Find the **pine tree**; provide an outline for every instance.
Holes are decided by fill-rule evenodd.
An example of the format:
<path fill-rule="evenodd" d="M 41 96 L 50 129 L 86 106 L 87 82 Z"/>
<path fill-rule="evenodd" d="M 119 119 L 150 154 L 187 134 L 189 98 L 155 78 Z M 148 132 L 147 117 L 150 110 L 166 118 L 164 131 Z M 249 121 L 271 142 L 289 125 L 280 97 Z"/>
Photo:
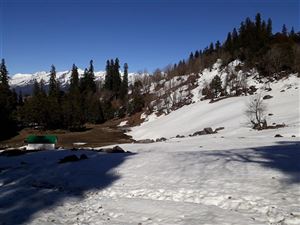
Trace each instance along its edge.
<path fill-rule="evenodd" d="M 122 99 L 125 99 L 127 97 L 128 91 L 128 65 L 126 62 L 124 65 L 124 71 L 123 78 L 121 86 L 121 92 L 120 94 Z"/>
<path fill-rule="evenodd" d="M 16 98 L 16 94 L 13 93 L 10 89 L 8 81 L 8 71 L 5 64 L 5 60 L 3 59 L 1 60 L 0 69 L 0 140 L 6 139 L 7 138 L 15 134 L 17 129 L 16 128 L 15 117 L 14 119 L 13 113 L 15 109 L 17 100 Z"/>
<path fill-rule="evenodd" d="M 217 40 L 216 44 L 215 42 L 215 47 L 216 51 L 219 51 L 221 47 L 221 44 L 219 40 Z"/>
<path fill-rule="evenodd" d="M 194 60 L 194 56 L 192 52 L 191 51 L 189 58 L 189 60 L 190 62 Z"/>
<path fill-rule="evenodd" d="M 112 90 L 112 82 L 111 65 L 109 60 L 107 60 L 106 65 L 106 70 L 105 81 L 104 88 L 108 90 Z"/>
<path fill-rule="evenodd" d="M 79 89 L 79 76 L 78 69 L 75 64 L 73 64 L 72 69 L 70 83 L 70 92 L 74 91 L 75 90 Z"/>
<path fill-rule="evenodd" d="M 1 60 L 0 69 L 0 84 L 3 89 L 8 90 L 9 90 L 8 74 L 8 72 L 5 64 L 5 60 L 3 59 Z"/>
<path fill-rule="evenodd" d="M 214 45 L 211 41 L 209 48 L 209 53 L 213 53 L 214 51 Z"/>
<path fill-rule="evenodd" d="M 120 72 L 119 71 L 120 68 L 119 63 L 119 59 L 117 58 L 116 57 L 113 69 L 113 80 L 112 78 L 113 83 L 113 87 L 112 87 L 114 94 L 116 98 L 118 97 L 121 84 Z"/>
<path fill-rule="evenodd" d="M 237 50 L 238 48 L 239 43 L 238 42 L 238 34 L 236 28 L 234 28 L 232 34 L 232 50 L 233 52 Z"/>
<path fill-rule="evenodd" d="M 270 38 L 272 35 L 272 20 L 269 18 L 267 22 L 267 36 Z"/>
<path fill-rule="evenodd" d="M 283 24 L 282 31 L 281 33 L 285 36 L 287 36 L 287 32 L 288 34 L 287 30 L 286 26 L 287 25 Z"/>
<path fill-rule="evenodd" d="M 229 32 L 227 36 L 227 38 L 224 44 L 224 46 L 225 50 L 231 53 L 232 51 L 232 39 L 231 32 Z"/>
<path fill-rule="evenodd" d="M 57 97 L 59 93 L 58 90 L 58 84 L 56 78 L 56 70 L 54 65 L 52 65 L 51 68 L 50 72 L 49 89 L 49 96 L 55 96 Z"/>
<path fill-rule="evenodd" d="M 40 93 L 40 86 L 37 80 L 34 80 L 33 89 L 33 96 L 38 96 Z"/>
<path fill-rule="evenodd" d="M 292 27 L 290 32 L 290 36 L 296 35 L 295 34 L 294 27 Z"/>
<path fill-rule="evenodd" d="M 95 91 L 96 93 L 96 87 L 95 78 L 94 71 L 93 60 L 90 60 L 90 66 L 88 72 L 87 81 L 87 85 L 88 89 L 94 93 Z"/>
<path fill-rule="evenodd" d="M 261 28 L 261 17 L 260 13 L 257 13 L 255 19 L 255 25 L 258 32 L 260 32 Z"/>

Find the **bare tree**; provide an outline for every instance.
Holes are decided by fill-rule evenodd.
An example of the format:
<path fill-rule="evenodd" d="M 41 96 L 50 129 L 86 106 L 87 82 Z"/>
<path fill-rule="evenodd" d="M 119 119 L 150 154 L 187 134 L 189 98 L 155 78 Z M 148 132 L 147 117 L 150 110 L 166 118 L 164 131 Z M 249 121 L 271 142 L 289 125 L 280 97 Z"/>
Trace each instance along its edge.
<path fill-rule="evenodd" d="M 267 123 L 265 117 L 267 109 L 267 107 L 265 103 L 263 101 L 262 95 L 260 94 L 256 95 L 258 96 L 253 96 L 250 100 L 247 106 L 246 113 L 247 116 L 250 121 L 253 125 L 253 129 L 257 129 L 259 130 L 264 129 L 267 127 Z"/>

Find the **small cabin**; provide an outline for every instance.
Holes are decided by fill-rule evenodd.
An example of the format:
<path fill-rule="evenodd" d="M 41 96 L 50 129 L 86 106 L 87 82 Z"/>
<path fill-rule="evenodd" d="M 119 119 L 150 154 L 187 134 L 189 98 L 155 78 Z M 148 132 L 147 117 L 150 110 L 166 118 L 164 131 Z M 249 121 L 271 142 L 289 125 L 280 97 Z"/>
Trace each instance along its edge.
<path fill-rule="evenodd" d="M 55 149 L 55 146 L 58 140 L 56 136 L 52 135 L 39 136 L 37 135 L 30 135 L 26 138 L 25 142 L 27 145 L 26 150 L 50 150 Z"/>

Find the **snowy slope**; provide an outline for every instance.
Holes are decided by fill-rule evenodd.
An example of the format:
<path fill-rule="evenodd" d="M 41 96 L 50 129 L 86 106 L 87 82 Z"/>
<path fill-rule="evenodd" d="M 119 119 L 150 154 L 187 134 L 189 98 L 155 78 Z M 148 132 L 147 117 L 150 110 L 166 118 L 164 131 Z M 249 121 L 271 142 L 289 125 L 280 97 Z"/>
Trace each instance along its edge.
<path fill-rule="evenodd" d="M 218 127 L 225 127 L 225 134 L 242 135 L 247 135 L 251 129 L 245 114 L 246 106 L 252 96 L 241 96 L 228 98 L 214 103 L 209 103 L 209 100 L 199 101 L 193 104 L 185 106 L 166 115 L 162 115 L 154 120 L 147 121 L 139 126 L 132 128 L 132 132 L 127 133 L 135 139 L 154 139 L 162 137 L 170 138 L 179 135 L 188 135 L 207 127 L 217 128 Z M 267 106 L 267 114 L 271 113 L 273 116 L 267 116 L 267 120 L 269 124 L 276 123 L 285 123 L 288 127 L 279 131 L 289 136 L 296 135 L 299 137 L 300 118 L 299 117 L 300 113 L 299 100 L 300 89 L 299 84 L 300 79 L 295 74 L 286 79 L 268 84 L 273 89 L 270 91 L 265 91 L 265 84 L 256 84 L 260 89 L 256 92 L 264 95 L 270 95 L 274 97 L 264 101 Z"/>

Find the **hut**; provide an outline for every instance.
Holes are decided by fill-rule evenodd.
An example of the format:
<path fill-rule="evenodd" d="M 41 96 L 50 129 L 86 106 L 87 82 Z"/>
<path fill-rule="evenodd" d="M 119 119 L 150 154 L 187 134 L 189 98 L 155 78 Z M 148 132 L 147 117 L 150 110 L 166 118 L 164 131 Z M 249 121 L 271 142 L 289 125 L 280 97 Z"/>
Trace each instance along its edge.
<path fill-rule="evenodd" d="M 48 150 L 55 149 L 55 146 L 57 142 L 57 136 L 51 135 L 46 135 L 42 136 L 36 135 L 30 135 L 26 138 L 25 142 L 27 145 L 26 150 Z"/>

